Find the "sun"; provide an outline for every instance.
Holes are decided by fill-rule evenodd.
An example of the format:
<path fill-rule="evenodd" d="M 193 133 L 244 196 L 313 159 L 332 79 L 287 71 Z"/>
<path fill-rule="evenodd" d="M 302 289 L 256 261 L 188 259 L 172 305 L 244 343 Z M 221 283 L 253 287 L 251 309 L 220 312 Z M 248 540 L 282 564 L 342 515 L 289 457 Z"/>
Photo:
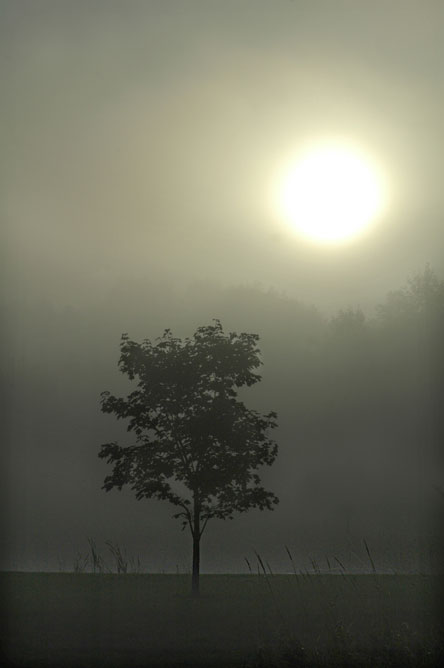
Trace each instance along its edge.
<path fill-rule="evenodd" d="M 289 164 L 279 180 L 277 203 L 280 215 L 302 235 L 315 241 L 327 243 L 339 243 L 355 238 L 379 216 L 385 206 L 385 198 L 383 182 L 376 166 L 356 149 L 343 145 L 323 143 L 310 148 Z"/>

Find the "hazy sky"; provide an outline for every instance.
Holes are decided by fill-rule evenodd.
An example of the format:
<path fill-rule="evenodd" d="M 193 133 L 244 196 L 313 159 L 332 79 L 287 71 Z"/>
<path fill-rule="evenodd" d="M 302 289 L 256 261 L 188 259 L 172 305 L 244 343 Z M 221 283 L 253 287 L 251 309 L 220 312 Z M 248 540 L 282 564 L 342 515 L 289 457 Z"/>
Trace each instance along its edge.
<path fill-rule="evenodd" d="M 443 258 L 441 161 L 444 45 L 444 7 L 440 1 L 395 2 L 255 0 L 126 2 L 63 1 L 9 2 L 1 1 L 3 218 L 7 236 L 8 295 L 25 293 L 67 304 L 101 298 L 101 291 L 119 281 L 145 281 L 156 277 L 182 283 L 196 279 L 215 280 L 224 283 L 261 282 L 322 306 L 371 301 L 429 261 L 436 267 Z M 383 219 L 365 239 L 334 251 L 303 242 L 269 209 L 269 192 L 275 173 L 302 142 L 325 136 L 345 137 L 357 143 L 380 163 L 388 176 L 390 205 Z"/>
<path fill-rule="evenodd" d="M 31 549 L 30 527 L 51 523 L 59 537 L 65 523 L 77 537 L 96 530 L 90 519 L 86 529 L 75 515 L 77 482 L 89 460 L 71 454 L 77 438 L 100 444 L 104 418 L 98 413 L 98 392 L 114 379 L 118 339 L 122 331 L 153 336 L 172 324 L 194 299 L 193 284 L 226 287 L 249 284 L 273 287 L 328 314 L 352 304 L 369 308 L 429 262 L 442 275 L 444 258 L 442 163 L 444 83 L 444 4 L 439 0 L 323 0 L 120 0 L 0 0 L 0 72 L 2 84 L 1 125 L 2 295 L 8 320 L 4 343 L 8 399 L 11 410 L 7 436 L 13 523 L 15 527 L 14 564 L 43 559 L 45 539 Z M 346 246 L 325 247 L 301 240 L 270 208 L 270 194 L 277 173 L 303 142 L 335 136 L 357 144 L 382 166 L 389 188 L 389 205 L 382 219 L 365 236 Z M 96 464 L 80 507 L 85 517 L 109 513 L 108 497 L 97 491 L 103 472 Z M 33 511 L 39 488 L 29 488 L 38 451 L 47 493 L 37 524 Z M 72 488 L 58 510 L 56 500 L 67 493 L 55 474 L 66 464 L 73 469 Z M 44 430 L 53 419 L 52 444 L 45 444 Z M 44 392 L 61 403 L 42 408 Z M 78 361 L 87 378 L 70 377 Z M 75 422 L 81 394 L 83 404 L 81 426 Z M 56 454 L 61 438 L 67 447 Z"/>

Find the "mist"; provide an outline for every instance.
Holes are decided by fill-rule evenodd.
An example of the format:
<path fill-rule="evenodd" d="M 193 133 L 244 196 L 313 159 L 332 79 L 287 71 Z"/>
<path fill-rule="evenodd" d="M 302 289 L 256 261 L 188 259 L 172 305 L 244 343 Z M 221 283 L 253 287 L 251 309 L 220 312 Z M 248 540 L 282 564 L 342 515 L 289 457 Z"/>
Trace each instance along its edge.
<path fill-rule="evenodd" d="M 299 566 L 336 554 L 352 572 L 370 569 L 362 540 L 368 541 L 379 570 L 433 571 L 439 540 L 442 428 L 444 203 L 438 147 L 443 143 L 442 109 L 443 7 L 436 2 L 363 3 L 356 12 L 354 2 L 171 2 L 13 2 L 1 1 L 2 146 L 2 355 L 4 422 L 3 544 L 1 568 L 9 570 L 71 570 L 78 551 L 85 552 L 89 536 L 102 546 L 110 538 L 141 557 L 146 572 L 185 572 L 189 567 L 190 536 L 181 532 L 167 503 L 135 500 L 129 491 L 102 491 L 106 467 L 97 457 L 100 444 L 112 439 L 127 442 L 126 426 L 99 412 L 101 391 L 125 394 L 132 388 L 117 368 L 120 336 L 126 332 L 135 340 L 160 336 L 166 327 L 182 338 L 218 317 L 227 331 L 257 332 L 263 361 L 261 384 L 244 392 L 247 405 L 278 413 L 278 459 L 262 476 L 281 500 L 273 514 L 253 511 L 231 521 L 210 523 L 202 549 L 202 572 L 245 572 L 245 558 L 259 550 L 277 571 L 290 571 L 285 545 L 290 545 Z M 305 138 L 329 136 L 354 137 L 384 166 L 390 188 L 390 203 L 382 218 L 360 238 L 333 249 L 297 237 L 270 206 L 270 189 L 280 166 Z"/>

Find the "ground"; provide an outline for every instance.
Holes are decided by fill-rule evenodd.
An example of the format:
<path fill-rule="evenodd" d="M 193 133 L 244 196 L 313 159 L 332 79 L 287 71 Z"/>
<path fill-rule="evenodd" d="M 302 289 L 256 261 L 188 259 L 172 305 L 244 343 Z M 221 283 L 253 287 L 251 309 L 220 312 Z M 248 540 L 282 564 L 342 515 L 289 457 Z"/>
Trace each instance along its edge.
<path fill-rule="evenodd" d="M 250 575 L 226 576 L 206 575 L 201 577 L 201 597 L 196 600 L 189 595 L 191 577 L 184 575 L 2 573 L 1 578 L 3 609 L 3 657 L 6 664 L 17 666 L 91 668 L 98 666 L 134 668 L 161 666 L 237 666 L 241 667 L 346 665 L 351 666 L 437 666 L 441 650 L 440 619 L 438 607 L 438 581 L 436 577 L 416 575 Z"/>

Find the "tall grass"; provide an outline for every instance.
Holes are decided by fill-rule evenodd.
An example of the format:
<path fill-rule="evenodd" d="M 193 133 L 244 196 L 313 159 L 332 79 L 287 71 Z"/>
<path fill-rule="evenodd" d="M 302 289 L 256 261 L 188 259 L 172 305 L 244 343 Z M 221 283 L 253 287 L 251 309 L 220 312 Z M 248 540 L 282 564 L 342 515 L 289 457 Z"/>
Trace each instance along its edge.
<path fill-rule="evenodd" d="M 77 552 L 74 558 L 73 567 L 73 571 L 76 573 L 81 573 L 85 571 L 87 567 L 89 561 L 89 557 L 88 554 L 84 555 L 83 555 L 79 552 Z"/>
<path fill-rule="evenodd" d="M 376 574 L 376 570 L 375 565 L 368 546 L 367 542 L 364 537 L 363 541 L 366 549 L 366 551 L 368 556 L 371 564 L 373 573 Z"/>
<path fill-rule="evenodd" d="M 332 561 L 326 556 L 328 574 L 322 574 L 316 559 L 310 557 L 312 573 L 298 569 L 289 546 L 284 546 L 295 577 L 286 579 L 286 589 L 279 593 L 279 578 L 271 577 L 264 564 L 269 564 L 256 552 L 258 563 L 273 595 L 272 601 L 285 623 L 281 624 L 281 640 L 274 644 L 260 644 L 255 657 L 244 665 L 250 668 L 282 668 L 286 666 L 318 668 L 332 666 L 371 668 L 380 666 L 390 668 L 432 668 L 439 665 L 438 660 L 443 649 L 442 640 L 432 626 L 429 631 L 417 630 L 401 617 L 394 616 L 390 598 L 393 580 L 387 580 L 387 586 L 383 584 L 382 576 L 378 576 L 376 566 L 367 541 L 362 539 L 374 578 L 363 578 L 349 573 L 344 563 L 336 556 L 332 558 L 338 565 L 341 576 L 335 583 L 343 582 L 343 587 L 331 586 L 332 580 L 327 576 L 333 572 Z M 312 603 L 318 611 L 314 619 L 319 619 L 321 624 L 316 644 L 305 651 L 304 644 L 296 636 L 300 615 L 306 619 L 313 614 Z M 288 597 L 292 581 L 296 587 L 293 603 L 294 619 Z M 359 615 L 359 610 L 366 611 L 369 626 L 363 625 Z M 374 607 L 369 616 L 369 599 Z M 355 590 L 351 596 L 349 585 Z M 307 603 L 311 611 L 307 615 Z M 354 608 L 358 614 L 353 616 Z"/>
<path fill-rule="evenodd" d="M 106 544 L 114 559 L 117 573 L 128 573 L 128 559 L 124 555 L 120 547 L 116 542 L 115 545 L 112 541 L 108 540 Z"/>
<path fill-rule="evenodd" d="M 73 572 L 78 573 L 91 572 L 95 574 L 106 573 L 115 573 L 122 574 L 142 572 L 142 565 L 139 555 L 128 557 L 126 550 L 121 548 L 118 543 L 110 540 L 105 541 L 105 544 L 112 557 L 112 562 L 111 566 L 107 564 L 94 539 L 87 537 L 89 549 L 85 554 L 77 550 L 73 563 Z M 59 558 L 59 571 L 61 562 Z"/>
<path fill-rule="evenodd" d="M 103 558 L 97 549 L 95 541 L 91 538 L 87 538 L 90 550 L 91 560 L 92 567 L 93 573 L 103 573 L 105 570 L 105 563 Z"/>

